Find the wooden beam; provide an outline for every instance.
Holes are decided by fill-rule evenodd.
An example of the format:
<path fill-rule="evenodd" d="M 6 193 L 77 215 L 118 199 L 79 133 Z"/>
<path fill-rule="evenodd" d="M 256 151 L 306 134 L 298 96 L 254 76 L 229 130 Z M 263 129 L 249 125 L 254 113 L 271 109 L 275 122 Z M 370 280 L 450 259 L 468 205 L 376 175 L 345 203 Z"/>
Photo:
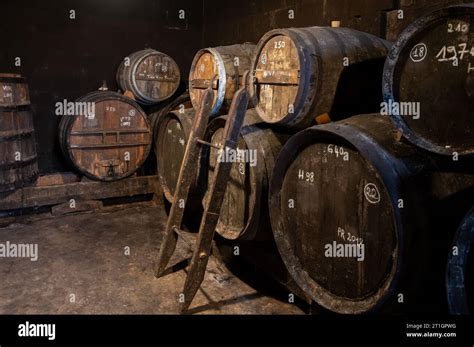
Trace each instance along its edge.
<path fill-rule="evenodd" d="M 65 203 L 72 199 L 83 200 L 100 200 L 109 198 L 126 197 L 149 194 L 160 194 L 161 190 L 157 176 L 143 176 L 139 177 L 134 177 L 112 182 L 97 182 L 93 181 L 85 182 L 76 182 L 56 185 L 27 187 L 20 189 L 5 197 L 0 199 L 0 210 L 12 210 L 26 208 L 55 205 Z"/>

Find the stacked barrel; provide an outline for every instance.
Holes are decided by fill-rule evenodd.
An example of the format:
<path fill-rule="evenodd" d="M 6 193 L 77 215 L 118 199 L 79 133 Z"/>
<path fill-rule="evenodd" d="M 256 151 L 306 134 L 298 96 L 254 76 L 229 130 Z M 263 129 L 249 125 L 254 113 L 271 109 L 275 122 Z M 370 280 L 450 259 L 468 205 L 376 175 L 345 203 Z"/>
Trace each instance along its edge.
<path fill-rule="evenodd" d="M 176 105 L 176 109 L 169 112 L 164 112 L 156 119 L 155 138 L 156 143 L 155 150 L 157 158 L 160 182 L 167 200 L 172 203 L 177 179 L 192 125 L 196 111 L 199 107 L 202 94 L 211 84 L 214 91 L 214 98 L 212 108 L 212 117 L 224 114 L 228 111 L 233 95 L 242 84 L 243 73 L 249 68 L 255 45 L 247 43 L 240 45 L 223 46 L 203 49 L 197 52 L 192 64 L 189 77 L 189 96 L 192 108 L 187 108 L 186 100 Z M 202 182 L 202 174 L 199 174 L 199 179 L 193 190 L 195 196 L 191 200 L 191 204 L 200 205 L 203 192 L 200 186 Z M 201 167 L 200 171 L 207 170 Z"/>
<path fill-rule="evenodd" d="M 4 194 L 32 182 L 37 178 L 38 172 L 36 146 L 33 123 L 33 116 L 30 104 L 29 91 L 27 81 L 19 75 L 13 74 L 0 74 L 0 194 Z"/>
<path fill-rule="evenodd" d="M 418 115 L 409 115 L 398 112 L 391 113 L 392 119 L 407 140 L 428 151 L 443 155 L 470 156 L 474 155 L 474 101 L 474 46 L 472 30 L 472 19 L 474 15 L 474 4 L 445 8 L 420 19 L 405 30 L 393 47 L 386 62 L 383 83 L 384 97 L 387 103 L 417 102 L 422 106 Z"/>
<path fill-rule="evenodd" d="M 211 115 L 224 114 L 229 110 L 233 95 L 239 88 L 242 82 L 243 73 L 250 69 L 251 61 L 255 49 L 255 45 L 248 43 L 241 44 L 202 49 L 196 54 L 192 63 L 189 79 L 189 87 L 191 99 L 194 108 L 198 108 L 203 91 L 207 89 L 212 81 L 212 88 L 214 91 L 214 98 L 212 108 Z M 214 80 L 211 79 L 216 76 Z"/>
<path fill-rule="evenodd" d="M 168 99 L 177 91 L 180 83 L 180 71 L 178 66 L 172 58 L 161 52 L 151 49 L 147 49 L 133 53 L 124 59 L 118 69 L 116 78 L 119 85 L 124 92 L 130 92 L 133 97 L 142 105 L 153 105 Z"/>
<path fill-rule="evenodd" d="M 305 293 L 321 306 L 336 313 L 355 314 L 376 310 L 405 311 L 447 311 L 447 305 L 433 306 L 433 302 L 445 302 L 444 271 L 455 230 L 467 208 L 473 204 L 474 176 L 472 160 L 473 92 L 472 65 L 474 54 L 471 30 L 474 8 L 471 4 L 440 10 L 412 24 L 392 47 L 384 67 L 383 80 L 384 103 L 379 103 L 377 113 L 361 115 L 329 124 L 313 126 L 296 134 L 286 143 L 276 161 L 270 188 L 270 211 L 273 233 L 281 256 L 291 276 Z M 267 71 L 259 66 L 283 55 L 263 51 L 255 70 L 255 88 L 258 114 L 268 122 L 294 127 L 306 126 L 327 112 L 335 94 L 333 83 L 320 77 L 324 67 L 310 69 L 304 76 L 312 82 L 306 85 L 321 88 L 310 101 L 300 103 L 299 98 L 312 88 L 298 87 L 301 83 L 296 77 L 297 64 L 274 63 L 276 67 Z M 420 113 L 402 113 L 404 105 L 421 105 Z M 280 36 L 270 46 L 276 48 L 290 45 Z M 464 240 L 463 270 L 468 278 L 466 244 Z M 352 250 L 354 254 L 336 254 L 336 246 Z M 347 117 L 348 113 L 329 113 L 329 119 Z M 312 54 L 317 63 L 324 59 L 324 54 Z M 380 112 L 384 106 L 392 110 L 385 116 Z M 452 276 L 448 289 L 456 286 L 456 280 Z M 303 30 L 307 43 L 311 31 Z M 460 273 L 458 263 L 450 273 Z M 455 257 L 450 264 L 462 261 Z"/>
<path fill-rule="evenodd" d="M 242 153 L 247 153 L 247 159 L 244 154 L 241 159 L 233 163 L 229 180 L 227 185 L 221 212 L 216 231 L 220 236 L 227 240 L 266 240 L 271 233 L 267 206 L 268 188 L 276 158 L 288 136 L 282 133 L 277 132 L 259 119 L 254 108 L 247 111 L 237 148 Z M 219 117 L 211 122 L 208 127 L 205 140 L 221 148 L 224 141 L 223 134 L 227 117 Z M 203 180 L 209 187 L 214 177 L 214 169 L 219 158 L 219 153 L 216 147 L 202 149 L 202 167 L 207 168 L 207 175 Z M 203 202 L 208 200 L 207 194 Z"/>
<path fill-rule="evenodd" d="M 213 106 L 205 140 L 213 145 L 202 149 L 198 177 L 193 190 L 198 193 L 195 200 L 205 204 L 208 198 L 205 188 L 211 185 L 222 142 L 223 130 L 232 97 L 242 83 L 248 83 L 252 108 L 247 111 L 237 150 L 255 154 L 254 161 L 238 161 L 233 164 L 216 230 L 226 244 L 273 239 L 288 272 L 305 296 L 326 309 L 340 314 L 359 314 L 373 311 L 406 312 L 446 311 L 450 305 L 452 313 L 472 307 L 472 296 L 461 302 L 453 299 L 462 283 L 472 290 L 471 213 L 461 225 L 462 219 L 474 202 L 473 141 L 474 48 L 472 38 L 473 4 L 442 9 L 418 20 L 406 29 L 394 44 L 369 34 L 346 28 L 311 27 L 272 30 L 263 36 L 257 45 L 246 44 L 202 49 L 195 55 L 189 78 L 189 99 L 194 109 L 182 107 L 167 111 L 157 118 L 155 136 L 159 175 L 167 200 L 172 202 L 176 183 L 195 113 L 204 90 L 210 87 L 214 90 Z M 454 246 L 462 250 L 462 258 L 451 256 Z M 250 80 L 242 81 L 244 70 L 250 70 Z M 454 234 L 460 224 L 458 235 L 453 245 Z M 448 263 L 448 283 L 444 275 Z M 436 306 L 432 302 L 446 302 Z"/>
<path fill-rule="evenodd" d="M 64 155 L 72 166 L 79 172 L 90 179 L 104 181 L 114 181 L 128 177 L 136 173 L 144 163 L 151 151 L 153 139 L 153 130 L 159 117 L 153 117 L 170 109 L 176 100 L 166 104 L 163 103 L 172 98 L 179 88 L 181 77 L 179 67 L 171 57 L 161 52 L 151 49 L 146 49 L 134 53 L 124 58 L 117 71 L 116 78 L 123 94 L 110 91 L 105 87 L 90 93 L 76 100 L 76 114 L 66 114 L 62 116 L 59 128 L 59 136 L 60 146 Z M 150 107 L 160 105 L 161 112 L 152 112 L 149 117 L 141 107 Z"/>
<path fill-rule="evenodd" d="M 269 186 L 277 156 L 292 130 L 284 130 L 282 126 L 297 128 L 306 126 L 316 121 L 305 116 L 307 109 L 317 107 L 319 112 L 329 118 L 329 114 L 334 111 L 334 117 L 343 117 L 344 113 L 333 108 L 336 90 L 349 91 L 350 87 L 342 80 L 349 81 L 342 76 L 349 71 L 353 73 L 369 72 L 376 80 L 363 80 L 364 87 L 353 90 L 369 101 L 366 109 L 376 111 L 381 99 L 380 87 L 374 95 L 377 78 L 380 80 L 384 59 L 388 50 L 388 43 L 371 35 L 347 29 L 340 30 L 341 35 L 350 39 L 346 44 L 333 38 L 339 31 L 332 29 L 315 27 L 303 29 L 275 30 L 264 36 L 257 45 L 252 47 L 255 52 L 250 62 L 238 67 L 241 74 L 248 67 L 251 76 L 249 89 L 255 108 L 247 111 L 238 148 L 243 153 L 254 154 L 254 161 L 244 160 L 236 161 L 233 165 L 216 231 L 223 239 L 230 241 L 256 241 L 269 239 L 271 234 L 268 201 Z M 215 90 L 215 104 L 219 105 L 219 95 L 227 95 L 220 85 L 222 79 L 219 73 L 219 64 L 214 64 L 213 69 L 207 69 L 205 62 L 213 51 L 205 50 L 197 54 L 193 67 L 201 67 L 199 71 L 213 70 L 205 76 L 219 75 L 216 83 L 212 86 Z M 213 179 L 214 168 L 219 154 L 215 147 L 202 149 L 202 168 L 207 168 L 203 185 L 209 186 Z M 205 140 L 216 146 L 222 145 L 222 138 L 226 117 L 220 117 L 210 122 Z M 193 87 L 197 95 L 207 84 L 199 80 L 200 71 L 190 74 L 191 96 Z M 236 90 L 235 79 L 228 76 L 233 76 L 236 69 L 231 63 L 233 59 L 227 58 L 229 71 L 226 82 L 231 84 L 227 89 Z M 333 85 L 334 90 L 318 100 L 315 96 L 322 93 L 320 88 L 322 84 Z M 317 70 L 321 72 L 319 85 L 314 83 L 309 73 Z M 351 54 L 344 67 L 344 50 Z M 230 105 L 231 96 L 224 99 L 223 105 Z M 314 54 L 325 55 L 325 59 L 317 60 Z M 221 111 L 214 111 L 214 114 L 222 114 L 228 107 Z M 327 49 L 319 49 L 319 45 L 326 45 Z M 360 70 L 353 67 L 361 63 Z M 333 63 L 340 59 L 340 65 Z M 203 204 L 208 199 L 205 194 Z M 230 46 L 233 51 L 238 47 Z M 373 72 L 374 66 L 378 73 Z"/>
<path fill-rule="evenodd" d="M 381 98 L 380 85 L 383 66 L 389 47 L 389 43 L 372 35 L 347 28 L 310 27 L 309 28 L 272 30 L 259 41 L 252 69 L 253 82 L 251 88 L 257 113 L 264 122 L 294 128 L 304 128 L 319 122 L 325 122 L 330 119 L 340 119 L 360 113 L 378 111 Z"/>

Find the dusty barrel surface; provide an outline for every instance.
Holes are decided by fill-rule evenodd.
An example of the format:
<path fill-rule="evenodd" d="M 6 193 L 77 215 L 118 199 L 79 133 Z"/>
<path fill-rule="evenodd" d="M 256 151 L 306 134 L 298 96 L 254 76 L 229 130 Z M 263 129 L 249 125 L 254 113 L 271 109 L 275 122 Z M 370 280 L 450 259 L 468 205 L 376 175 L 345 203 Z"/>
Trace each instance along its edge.
<path fill-rule="evenodd" d="M 450 314 L 470 314 L 474 312 L 474 209 L 472 209 L 461 224 L 457 232 L 448 260 L 446 279 L 446 285 Z"/>
<path fill-rule="evenodd" d="M 425 252 L 431 255 L 431 243 L 424 240 L 428 215 L 425 199 L 427 188 L 424 183 L 428 164 L 415 148 L 397 141 L 397 132 L 389 118 L 374 114 L 356 116 L 344 121 L 309 128 L 292 137 L 283 148 L 276 162 L 270 189 L 270 213 L 273 231 L 278 248 L 289 272 L 302 289 L 323 307 L 338 313 L 355 314 L 380 309 L 388 299 L 397 305 L 395 292 L 404 294 L 405 306 L 416 302 L 421 298 L 405 291 L 409 287 L 400 280 L 408 273 L 426 272 Z M 444 273 L 443 269 L 436 269 L 432 266 L 429 271 Z"/>
<path fill-rule="evenodd" d="M 32 182 L 37 178 L 38 170 L 35 135 L 33 124 L 33 114 L 30 105 L 29 91 L 27 81 L 19 75 L 11 74 L 0 74 L 0 193 L 8 192 Z"/>
<path fill-rule="evenodd" d="M 190 99 L 189 93 L 186 92 L 174 99 L 168 102 L 157 110 L 153 112 L 149 115 L 149 119 L 152 127 L 155 141 L 157 139 L 158 123 L 160 118 L 164 116 L 173 111 L 177 111 L 181 110 L 183 111 L 186 109 L 192 108 L 192 105 Z"/>
<path fill-rule="evenodd" d="M 172 58 L 165 54 L 152 49 L 146 49 L 132 54 L 128 57 L 126 57 L 119 67 L 116 78 L 118 83 L 123 91 L 128 91 L 132 92 L 138 103 L 145 105 L 150 105 L 158 103 L 169 98 L 177 91 L 180 81 L 180 71 L 178 66 Z"/>
<path fill-rule="evenodd" d="M 269 226 L 270 226 L 268 211 L 268 188 L 275 160 L 286 137 L 277 134 L 265 124 L 259 120 L 254 110 L 248 110 L 237 148 L 239 152 L 230 152 L 220 151 L 216 148 L 204 149 L 202 153 L 203 167 L 207 168 L 207 185 L 211 185 L 214 175 L 214 170 L 218 160 L 223 161 L 228 160 L 233 162 L 230 177 L 228 182 L 219 220 L 216 229 L 217 233 L 227 240 L 252 240 L 257 238 L 264 239 L 266 233 L 270 234 Z M 218 117 L 209 124 L 206 134 L 206 140 L 217 146 L 222 146 L 226 117 Z M 207 194 L 203 201 L 207 201 Z"/>
<path fill-rule="evenodd" d="M 146 159 L 151 147 L 152 138 L 150 126 L 146 115 L 136 102 L 117 93 L 105 91 L 97 91 L 80 98 L 74 103 L 75 110 L 74 115 L 63 115 L 60 122 L 59 131 L 59 137 L 60 145 L 64 155 L 77 170 L 89 178 L 104 181 L 114 181 L 130 176 L 141 166 Z"/>
<path fill-rule="evenodd" d="M 186 109 L 184 110 L 178 110 L 167 113 L 158 119 L 155 136 L 155 151 L 157 162 L 159 180 L 166 198 L 169 202 L 173 202 L 174 193 L 182 163 L 195 115 L 194 109 Z"/>
<path fill-rule="evenodd" d="M 383 98 L 380 90 L 384 61 L 390 46 L 388 42 L 369 34 L 345 28 L 307 27 L 309 28 L 276 29 L 263 36 L 257 47 L 251 70 L 253 78 L 251 89 L 256 110 L 263 121 L 288 127 L 303 128 L 315 123 L 315 118 L 320 117 L 336 120 L 363 113 L 378 112 Z"/>
<path fill-rule="evenodd" d="M 389 107 L 391 118 L 406 138 L 414 144 L 432 152 L 445 155 L 451 155 L 455 152 L 461 155 L 474 155 L 474 4 L 465 5 L 445 8 L 421 18 L 408 27 L 401 35 L 390 51 L 385 67 L 383 84 L 384 98 Z"/>
<path fill-rule="evenodd" d="M 198 109 L 202 95 L 209 85 L 213 77 L 218 76 L 212 87 L 215 92 L 211 115 L 224 114 L 229 110 L 233 95 L 239 88 L 242 83 L 242 78 L 245 71 L 250 70 L 251 61 L 255 50 L 256 45 L 249 43 L 233 45 L 202 49 L 195 56 L 191 66 L 189 80 L 189 89 L 192 103 L 195 109 Z"/>

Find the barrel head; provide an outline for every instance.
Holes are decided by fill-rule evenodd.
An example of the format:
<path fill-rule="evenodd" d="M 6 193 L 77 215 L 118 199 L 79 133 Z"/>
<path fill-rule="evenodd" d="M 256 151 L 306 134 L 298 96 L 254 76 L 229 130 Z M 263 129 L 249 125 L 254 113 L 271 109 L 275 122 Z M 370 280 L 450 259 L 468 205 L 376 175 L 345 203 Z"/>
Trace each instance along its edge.
<path fill-rule="evenodd" d="M 75 105 L 83 105 L 86 112 L 72 116 L 63 116 L 61 144 L 65 153 L 76 168 L 89 178 L 97 180 L 110 181 L 121 179 L 130 176 L 143 164 L 151 148 L 151 129 L 145 113 L 135 102 L 116 93 L 108 92 L 96 92 L 80 99 Z M 92 104 L 95 109 L 92 113 Z"/>
<path fill-rule="evenodd" d="M 459 154 L 474 154 L 474 6 L 460 6 L 443 9 L 420 19 L 407 28 L 393 47 L 385 66 L 384 83 L 384 92 L 386 101 L 395 103 L 389 105 L 390 114 L 407 138 L 415 144 L 436 153 L 451 155 L 455 152 Z"/>
<path fill-rule="evenodd" d="M 296 105 L 296 100 L 299 89 L 299 74 L 301 69 L 299 52 L 293 40 L 287 36 L 280 34 L 269 38 L 257 53 L 255 73 L 254 91 L 258 101 L 256 108 L 259 115 L 265 122 L 272 123 L 279 123 L 294 112 Z"/>

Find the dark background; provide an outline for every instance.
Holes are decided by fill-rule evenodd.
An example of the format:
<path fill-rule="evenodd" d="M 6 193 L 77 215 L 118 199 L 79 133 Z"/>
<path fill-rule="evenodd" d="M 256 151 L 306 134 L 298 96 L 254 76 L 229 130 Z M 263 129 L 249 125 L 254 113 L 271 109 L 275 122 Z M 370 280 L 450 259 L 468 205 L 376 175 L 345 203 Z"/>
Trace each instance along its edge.
<path fill-rule="evenodd" d="M 341 25 L 369 32 L 378 36 L 393 40 L 403 28 L 420 15 L 445 5 L 472 2 L 471 0 L 285 0 L 70 0 L 2 0 L 0 7 L 0 30 L 2 39 L 0 47 L 0 72 L 19 73 L 28 78 L 32 103 L 35 113 L 35 126 L 40 169 L 42 173 L 69 170 L 60 152 L 57 137 L 58 118 L 55 114 L 55 102 L 66 100 L 71 101 L 99 87 L 105 79 L 110 89 L 116 90 L 115 73 L 122 59 L 135 51 L 150 47 L 163 52 L 174 58 L 180 67 L 183 78 L 187 78 L 191 62 L 196 51 L 203 47 L 248 42 L 257 42 L 264 33 L 275 28 L 329 25 L 333 19 L 341 21 Z M 404 9 L 404 20 L 398 20 L 397 9 Z M 76 10 L 76 20 L 69 19 L 70 9 Z M 185 20 L 179 19 L 178 12 L 185 9 Z M 294 10 L 295 19 L 288 19 L 288 10 Z M 21 67 L 14 66 L 16 56 L 21 58 Z"/>

